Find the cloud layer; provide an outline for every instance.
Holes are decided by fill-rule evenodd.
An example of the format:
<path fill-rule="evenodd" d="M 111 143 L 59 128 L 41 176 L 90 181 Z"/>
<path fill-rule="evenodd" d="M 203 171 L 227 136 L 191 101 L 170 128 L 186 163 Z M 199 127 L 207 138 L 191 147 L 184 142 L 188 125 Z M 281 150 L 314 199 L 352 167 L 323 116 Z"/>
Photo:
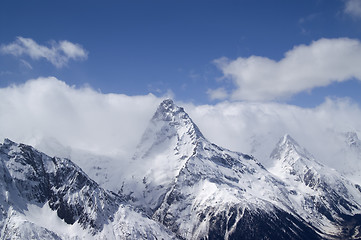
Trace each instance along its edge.
<path fill-rule="evenodd" d="M 226 78 L 231 78 L 236 86 L 230 97 L 234 100 L 241 100 L 262 101 L 286 98 L 298 93 L 318 87 L 326 86 L 334 82 L 340 82 L 349 80 L 353 78 L 361 80 L 361 69 L 359 65 L 361 61 L 361 42 L 357 40 L 345 38 L 340 38 L 336 39 L 321 39 L 313 42 L 309 45 L 300 45 L 285 53 L 284 58 L 279 61 L 272 60 L 266 57 L 254 56 L 246 58 L 240 57 L 234 60 L 223 57 L 214 61 Z"/>
<path fill-rule="evenodd" d="M 148 122 L 157 106 L 161 100 L 150 94 L 143 96 L 128 96 L 120 94 L 103 94 L 95 91 L 88 87 L 78 88 L 70 86 L 53 77 L 31 80 L 22 85 L 6 87 L 0 90 L 0 123 L 0 138 L 6 137 L 17 141 L 36 145 L 48 140 L 55 140 L 65 146 L 83 150 L 98 154 L 113 156 L 124 156 L 133 151 Z"/>
<path fill-rule="evenodd" d="M 30 38 L 17 37 L 15 41 L 9 44 L 5 45 L 1 45 L 0 49 L 0 53 L 13 55 L 19 57 L 26 55 L 27 56 L 34 60 L 38 60 L 44 58 L 56 67 L 59 68 L 66 66 L 69 60 L 83 60 L 87 59 L 88 53 L 82 46 L 78 44 L 72 43 L 66 40 L 57 42 L 52 41 L 49 47 L 42 45 L 40 45 Z"/>
<path fill-rule="evenodd" d="M 119 94 L 104 94 L 87 87 L 78 88 L 70 86 L 54 77 L 31 80 L 21 85 L 16 85 L 0 89 L 0 138 L 7 138 L 37 146 L 41 146 L 46 152 L 53 143 L 59 143 L 66 148 L 79 149 L 94 154 L 105 155 L 122 159 L 129 159 L 132 155 L 139 140 L 149 121 L 162 99 L 151 94 L 143 96 L 130 96 Z M 302 145 L 315 155 L 318 160 L 336 168 L 344 168 L 345 164 L 345 159 L 336 158 L 336 153 L 341 151 L 345 140 L 339 137 L 343 132 L 354 131 L 361 135 L 361 110 L 357 105 L 345 99 L 327 99 L 323 104 L 315 108 L 303 108 L 285 104 L 272 103 L 224 102 L 214 105 L 196 105 L 184 103 L 177 104 L 182 105 L 206 137 L 211 141 L 221 146 L 234 150 L 254 155 L 266 165 L 270 153 L 277 142 L 285 133 L 289 133 Z M 62 147 L 55 144 L 56 149 Z"/>

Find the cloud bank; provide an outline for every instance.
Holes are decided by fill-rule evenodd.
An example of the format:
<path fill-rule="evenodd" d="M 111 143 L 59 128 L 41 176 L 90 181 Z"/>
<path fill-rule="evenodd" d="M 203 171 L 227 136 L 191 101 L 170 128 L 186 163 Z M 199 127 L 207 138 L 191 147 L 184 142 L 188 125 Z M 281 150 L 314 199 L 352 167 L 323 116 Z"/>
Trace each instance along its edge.
<path fill-rule="evenodd" d="M 30 38 L 17 37 L 15 41 L 9 44 L 1 45 L 0 50 L 1 53 L 16 56 L 16 57 L 27 56 L 34 60 L 38 60 L 44 58 L 56 67 L 61 68 L 67 65 L 70 60 L 84 60 L 88 58 L 88 53 L 81 45 L 64 40 L 58 42 L 52 41 L 49 47 L 42 45 L 40 45 Z"/>
<path fill-rule="evenodd" d="M 43 152 L 56 141 L 67 148 L 77 149 L 99 155 L 104 155 L 121 159 L 129 159 L 132 155 L 139 140 L 148 123 L 162 99 L 151 94 L 143 96 L 129 96 L 121 94 L 104 94 L 87 87 L 77 87 L 71 86 L 53 77 L 30 80 L 21 85 L 15 85 L 0 89 L 0 138 L 6 137 L 16 141 L 43 147 Z M 340 137 L 342 133 L 352 131 L 358 133 L 361 137 L 361 111 L 358 105 L 346 99 L 327 99 L 323 104 L 315 108 L 303 108 L 286 104 L 272 103 L 229 102 L 225 101 L 214 105 L 196 105 L 178 102 L 188 113 L 206 137 L 211 141 L 226 148 L 254 155 L 262 162 L 267 165 L 268 156 L 280 138 L 286 133 L 291 134 L 300 144 L 308 149 L 318 160 L 336 168 L 341 168 L 345 166 L 345 159 L 336 158 L 336 153 L 341 151 L 344 144 L 344 139 Z"/>
<path fill-rule="evenodd" d="M 347 38 L 339 38 L 337 39 L 321 39 L 313 42 L 309 45 L 302 45 L 296 46 L 285 54 L 283 59 L 276 61 L 266 57 L 255 56 L 251 56 L 247 58 L 240 57 L 234 60 L 223 57 L 214 61 L 218 68 L 222 71 L 225 78 L 230 78 L 234 83 L 236 88 L 229 97 L 233 100 L 265 101 L 286 98 L 298 93 L 318 87 L 326 86 L 334 82 L 340 82 L 349 80 L 353 78 L 361 80 L 361 69 L 359 65 L 361 61 L 361 41 Z"/>
<path fill-rule="evenodd" d="M 95 154 L 122 157 L 133 151 L 155 109 L 161 100 L 151 94 L 143 96 L 128 96 L 120 94 L 103 94 L 88 87 L 75 88 L 53 77 L 30 80 L 22 85 L 16 85 L 0 89 L 0 132 L 0 138 L 8 138 L 36 146 L 50 140 L 55 140 L 65 146 L 90 152 Z"/>

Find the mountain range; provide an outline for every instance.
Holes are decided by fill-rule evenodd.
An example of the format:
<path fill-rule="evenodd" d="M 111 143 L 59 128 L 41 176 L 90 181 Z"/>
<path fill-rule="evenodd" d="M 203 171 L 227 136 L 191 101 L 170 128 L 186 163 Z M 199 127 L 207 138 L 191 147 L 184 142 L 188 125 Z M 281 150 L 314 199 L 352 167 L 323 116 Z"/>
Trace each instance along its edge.
<path fill-rule="evenodd" d="M 284 135 L 276 145 L 268 160 L 271 164 L 266 168 L 251 155 L 232 151 L 209 142 L 182 107 L 177 106 L 172 100 L 166 99 L 160 104 L 144 133 L 133 156 L 119 173 L 114 168 L 110 179 L 105 179 L 111 168 L 111 163 L 98 161 L 90 161 L 84 170 L 69 159 L 49 156 L 27 145 L 13 142 L 7 138 L 0 146 L 0 204 L 1 210 L 0 219 L 1 239 L 184 239 L 361 239 L 361 186 L 348 175 L 358 176 L 357 168 L 339 172 L 324 165 L 318 161 L 289 135 Z M 354 133 L 346 133 L 344 142 L 354 152 L 345 154 L 349 158 L 361 152 L 361 143 Z M 111 182 L 112 190 L 105 187 Z"/>

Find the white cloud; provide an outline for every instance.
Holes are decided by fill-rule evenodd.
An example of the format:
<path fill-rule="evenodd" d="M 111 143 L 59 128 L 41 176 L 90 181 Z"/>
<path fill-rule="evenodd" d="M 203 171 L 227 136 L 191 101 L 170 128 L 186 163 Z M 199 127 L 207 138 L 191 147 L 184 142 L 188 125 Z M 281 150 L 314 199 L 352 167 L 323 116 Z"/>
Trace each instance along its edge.
<path fill-rule="evenodd" d="M 220 88 L 216 89 L 209 89 L 208 88 L 207 93 L 209 96 L 210 100 L 223 100 L 227 98 L 228 96 L 228 95 L 227 91 L 223 88 Z"/>
<path fill-rule="evenodd" d="M 344 12 L 356 18 L 361 18 L 361 0 L 346 0 Z"/>
<path fill-rule="evenodd" d="M 17 37 L 15 41 L 9 44 L 5 45 L 1 45 L 0 52 L 4 54 L 8 54 L 16 56 L 21 56 L 26 55 L 35 60 L 39 59 L 44 58 L 58 68 L 65 67 L 70 60 L 83 60 L 87 59 L 88 53 L 81 45 L 72 43 L 66 40 L 57 42 L 52 41 L 49 47 L 40 45 L 30 38 Z"/>
<path fill-rule="evenodd" d="M 300 45 L 285 53 L 284 58 L 279 61 L 276 61 L 265 57 L 253 56 L 246 58 L 240 57 L 234 60 L 226 58 L 222 58 L 215 60 L 215 64 L 220 68 L 226 78 L 231 78 L 237 87 L 232 93 L 231 98 L 234 100 L 243 100 L 260 101 L 286 98 L 300 92 L 310 90 L 316 87 L 326 86 L 334 82 L 339 82 L 346 81 L 352 78 L 361 79 L 361 69 L 359 65 L 361 61 L 361 43 L 357 40 L 345 38 L 339 38 L 337 39 L 321 39 L 313 42 L 309 45 Z"/>
<path fill-rule="evenodd" d="M 65 146 L 88 151 L 97 154 L 123 157 L 132 152 L 157 106 L 161 100 L 153 95 L 137 96 L 128 96 L 120 94 L 102 94 L 88 87 L 78 88 L 69 86 L 65 83 L 53 77 L 29 80 L 24 84 L 0 89 L 0 137 L 3 138 L 7 137 L 16 141 L 36 145 L 40 143 L 45 139 L 55 139 Z"/>

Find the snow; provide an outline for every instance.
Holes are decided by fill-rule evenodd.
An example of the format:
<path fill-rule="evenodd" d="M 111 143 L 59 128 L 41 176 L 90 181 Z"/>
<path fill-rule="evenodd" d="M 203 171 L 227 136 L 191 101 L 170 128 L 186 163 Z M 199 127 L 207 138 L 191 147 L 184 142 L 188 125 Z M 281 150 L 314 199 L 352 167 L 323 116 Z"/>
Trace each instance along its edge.
<path fill-rule="evenodd" d="M 88 222 L 69 224 L 59 218 L 56 211 L 51 210 L 48 200 L 40 203 L 33 199 L 29 200 L 20 185 L 15 185 L 10 181 L 21 180 L 35 189 L 40 178 L 37 168 L 23 160 L 22 146 L 7 139 L 0 147 L 1 166 L 1 205 L 7 216 L 0 223 L 7 227 L 7 232 L 3 229 L 1 236 L 12 235 L 24 238 L 83 239 L 175 239 L 175 233 L 187 239 L 207 238 L 215 216 L 225 216 L 226 229 L 223 239 L 229 239 L 236 230 L 237 223 L 243 218 L 246 210 L 264 214 L 274 214 L 276 208 L 289 213 L 297 219 L 301 218 L 315 227 L 328 234 L 340 234 L 342 227 L 317 210 L 316 204 L 321 204 L 337 220 L 342 220 L 341 214 L 352 215 L 361 213 L 361 193 L 348 178 L 354 175 L 356 179 L 361 170 L 344 172 L 347 176 L 342 175 L 319 162 L 305 149 L 300 146 L 290 135 L 285 135 L 276 146 L 269 159 L 263 161 L 269 164 L 267 170 L 252 156 L 228 150 L 217 146 L 206 139 L 185 111 L 170 100 L 165 100 L 158 108 L 145 131 L 133 157 L 127 164 L 121 164 L 119 160 L 62 147 L 57 143 L 62 154 L 75 158 L 80 167 L 63 158 L 51 158 L 30 148 L 40 158 L 36 158 L 47 174 L 55 175 L 64 172 L 61 178 L 65 184 L 51 188 L 67 204 L 86 206 L 82 213 Z M 345 146 L 346 157 L 361 157 L 361 142 L 353 132 L 343 135 Z M 333 209 L 334 198 L 347 200 L 349 205 L 336 204 Z M 121 193 L 122 197 L 110 193 L 99 186 Z M 355 227 L 354 234 L 358 234 L 359 227 Z M 81 169 L 85 171 L 94 181 L 89 178 Z"/>
<path fill-rule="evenodd" d="M 47 201 L 43 206 L 39 206 L 35 204 L 28 204 L 27 209 L 24 213 L 24 216 L 19 216 L 38 226 L 49 230 L 55 233 L 63 238 L 72 239 L 70 238 L 89 239 L 93 237 L 77 223 L 71 225 L 66 223 L 58 217 L 56 212 L 51 210 Z"/>
<path fill-rule="evenodd" d="M 27 209 L 24 213 L 13 212 L 8 225 L 14 231 L 28 234 L 22 235 L 23 239 L 28 239 L 32 238 L 35 231 L 39 239 L 49 239 L 44 237 L 50 232 L 51 232 L 62 239 L 128 239 L 168 239 L 175 238 L 164 227 L 136 212 L 131 208 L 121 205 L 116 214 L 113 222 L 105 226 L 102 232 L 98 233 L 95 235 L 91 235 L 87 229 L 83 229 L 82 226 L 77 223 L 73 224 L 74 225 L 67 224 L 57 216 L 56 212 L 51 210 L 48 205 L 46 202 L 42 207 L 35 204 L 28 204 Z M 33 231 L 28 230 L 33 227 Z"/>
<path fill-rule="evenodd" d="M 175 237 L 170 234 L 164 227 L 149 219 L 145 218 L 142 214 L 135 211 L 126 206 L 121 206 L 115 215 L 115 219 L 112 226 L 114 233 L 116 239 L 170 239 Z"/>

